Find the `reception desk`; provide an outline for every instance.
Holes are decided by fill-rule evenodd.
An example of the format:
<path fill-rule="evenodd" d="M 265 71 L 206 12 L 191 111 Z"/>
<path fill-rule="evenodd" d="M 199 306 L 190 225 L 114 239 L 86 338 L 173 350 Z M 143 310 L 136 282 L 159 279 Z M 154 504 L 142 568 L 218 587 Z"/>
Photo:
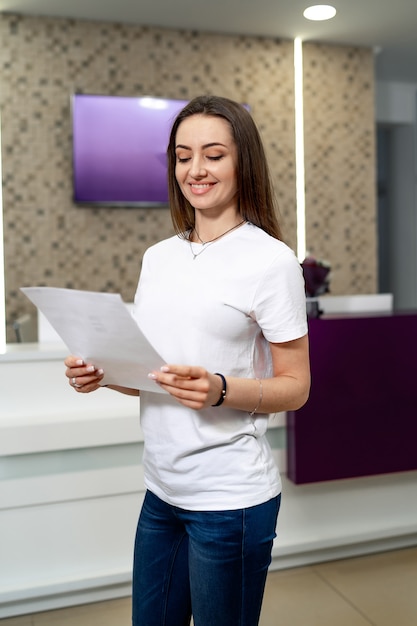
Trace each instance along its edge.
<path fill-rule="evenodd" d="M 407 471 L 417 469 L 417 312 L 375 315 L 371 313 L 342 316 L 327 316 L 309 321 L 312 382 L 310 398 L 302 409 L 289 413 L 287 417 L 288 441 L 288 477 L 297 484 Z"/>

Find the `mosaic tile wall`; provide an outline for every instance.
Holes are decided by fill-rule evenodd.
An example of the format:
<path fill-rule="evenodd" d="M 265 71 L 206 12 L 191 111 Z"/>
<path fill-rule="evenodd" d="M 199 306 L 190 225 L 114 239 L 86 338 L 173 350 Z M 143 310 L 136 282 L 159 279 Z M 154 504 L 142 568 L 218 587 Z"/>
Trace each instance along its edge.
<path fill-rule="evenodd" d="M 215 93 L 248 103 L 263 136 L 276 186 L 286 239 L 292 247 L 296 246 L 293 78 L 293 42 L 263 38 L 228 36 L 115 24 L 6 15 L 0 17 L 0 103 L 2 119 L 3 190 L 7 320 L 9 342 L 15 339 L 10 325 L 17 316 L 35 310 L 18 289 L 25 285 L 44 285 L 119 292 L 127 302 L 133 299 L 144 249 L 172 233 L 168 209 L 78 208 L 72 201 L 72 185 L 70 97 L 74 91 L 120 95 L 150 95 L 186 99 L 202 93 Z M 373 153 L 367 154 L 356 128 L 358 120 L 367 128 L 373 125 L 373 110 L 359 108 L 370 100 L 358 91 L 366 79 L 371 93 L 373 70 L 364 52 L 349 48 L 334 56 L 334 47 L 308 46 L 306 76 L 307 203 L 313 219 L 308 221 L 310 251 L 327 258 L 335 265 L 333 293 L 368 292 L 375 281 L 375 237 L 365 225 L 374 221 L 375 204 L 367 190 L 374 177 Z M 311 138 L 318 111 L 329 99 L 333 100 L 336 133 L 328 120 L 317 140 Z M 349 165 L 363 176 L 353 184 L 351 173 L 340 160 L 333 166 L 327 156 L 344 149 L 338 144 L 345 139 L 349 142 Z M 339 84 L 353 84 L 358 97 L 349 109 L 336 107 Z M 355 197 L 361 195 L 362 221 L 359 240 L 355 237 L 357 226 Z M 354 282 L 344 260 L 349 252 L 348 242 L 357 264 Z M 350 234 L 330 247 L 327 236 L 334 231 Z M 326 223 L 334 212 L 338 219 L 337 227 L 328 232 Z M 332 198 L 342 199 L 354 209 L 338 208 Z M 350 127 L 355 138 L 344 137 L 339 129 Z M 362 248 L 368 248 L 368 256 L 362 256 Z M 337 88 L 331 85 L 330 69 Z"/>
<path fill-rule="evenodd" d="M 373 55 L 370 49 L 334 46 L 332 47 L 308 43 L 303 46 L 304 68 L 304 111 L 305 133 L 307 250 L 312 254 L 331 263 L 332 271 L 330 286 L 332 295 L 362 293 L 375 293 L 377 289 L 377 247 L 375 171 L 375 132 L 374 109 Z"/>
<path fill-rule="evenodd" d="M 15 340 L 9 326 L 17 316 L 34 309 L 18 289 L 25 285 L 44 285 L 119 292 L 127 302 L 133 300 L 143 252 L 150 244 L 172 234 L 168 209 L 142 209 L 79 208 L 72 203 L 72 166 L 70 118 L 70 95 L 75 91 L 124 95 L 150 95 L 186 99 L 202 93 L 215 93 L 248 103 L 264 137 L 289 243 L 295 245 L 294 125 L 293 116 L 293 42 L 258 38 L 221 36 L 127 25 L 54 19 L 20 17 L 9 15 L 0 17 L 0 101 L 2 116 L 3 189 L 6 280 L 6 311 L 9 324 L 8 340 Z"/>

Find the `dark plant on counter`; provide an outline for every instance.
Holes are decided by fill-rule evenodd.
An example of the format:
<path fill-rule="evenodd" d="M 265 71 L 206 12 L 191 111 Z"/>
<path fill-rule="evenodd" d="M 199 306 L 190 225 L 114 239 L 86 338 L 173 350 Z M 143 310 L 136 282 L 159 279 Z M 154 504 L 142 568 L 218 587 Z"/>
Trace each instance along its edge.
<path fill-rule="evenodd" d="M 307 297 L 317 297 L 325 293 L 329 292 L 330 265 L 324 261 L 320 261 L 311 256 L 307 256 L 301 264 L 302 265 L 305 282 L 306 293 Z"/>
<path fill-rule="evenodd" d="M 319 307 L 317 297 L 330 291 L 329 285 L 331 265 L 323 261 L 320 261 L 311 256 L 307 256 L 301 264 L 303 270 L 307 300 L 307 313 L 308 317 L 319 317 L 322 313 Z"/>

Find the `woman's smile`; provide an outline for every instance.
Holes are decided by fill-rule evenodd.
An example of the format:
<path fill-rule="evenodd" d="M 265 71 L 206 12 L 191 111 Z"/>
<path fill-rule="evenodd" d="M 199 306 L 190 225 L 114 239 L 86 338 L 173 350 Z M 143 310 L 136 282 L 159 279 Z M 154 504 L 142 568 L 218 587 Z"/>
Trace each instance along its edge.
<path fill-rule="evenodd" d="M 190 183 L 190 186 L 193 192 L 199 195 L 211 189 L 217 183 Z"/>

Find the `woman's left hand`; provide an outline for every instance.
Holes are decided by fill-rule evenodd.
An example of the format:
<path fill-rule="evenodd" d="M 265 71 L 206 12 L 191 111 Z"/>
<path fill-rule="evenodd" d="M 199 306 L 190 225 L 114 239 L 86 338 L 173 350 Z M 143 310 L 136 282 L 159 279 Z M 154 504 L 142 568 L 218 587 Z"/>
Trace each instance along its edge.
<path fill-rule="evenodd" d="M 156 381 L 159 385 L 185 406 L 197 410 L 209 407 L 215 404 L 219 400 L 222 390 L 222 380 L 218 375 L 210 373 L 204 368 L 196 366 L 166 365 L 161 368 L 161 370 L 150 373 L 149 377 Z"/>

